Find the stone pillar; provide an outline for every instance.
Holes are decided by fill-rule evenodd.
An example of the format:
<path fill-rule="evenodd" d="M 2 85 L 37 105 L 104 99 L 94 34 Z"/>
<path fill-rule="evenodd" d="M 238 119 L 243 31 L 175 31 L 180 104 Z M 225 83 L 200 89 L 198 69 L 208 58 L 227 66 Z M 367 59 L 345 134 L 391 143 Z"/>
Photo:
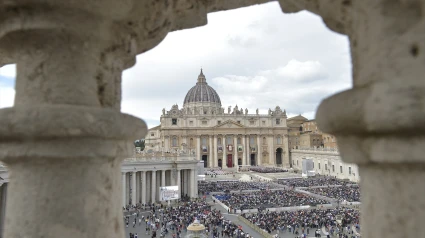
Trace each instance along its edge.
<path fill-rule="evenodd" d="M 247 142 L 245 147 L 246 151 L 246 165 L 251 165 L 250 156 L 251 156 L 250 143 L 250 135 L 246 135 L 246 140 Z"/>
<path fill-rule="evenodd" d="M 283 138 L 284 138 L 283 144 L 284 143 L 283 147 L 284 151 L 283 158 L 283 166 L 287 168 L 290 168 L 290 160 L 289 155 L 290 157 L 289 148 L 289 138 L 288 134 L 285 134 Z"/>
<path fill-rule="evenodd" d="M 223 145 L 223 151 L 222 166 L 223 168 L 227 168 L 227 156 L 226 158 L 227 152 L 227 144 L 226 137 L 224 134 L 222 143 Z"/>
<path fill-rule="evenodd" d="M 244 135 L 242 135 L 242 142 L 243 150 L 242 161 L 242 165 L 245 166 L 246 164 L 246 153 L 247 155 L 246 146 L 246 136 Z"/>
<path fill-rule="evenodd" d="M 0 186 L 1 191 L 0 200 L 1 200 L 0 207 L 0 237 L 4 237 L 4 231 L 5 219 L 6 209 L 7 197 L 7 193 L 8 183 L 5 183 Z"/>
<path fill-rule="evenodd" d="M 217 139 L 218 139 L 217 135 L 214 135 L 213 137 L 214 141 L 213 162 L 213 167 L 218 167 L 218 144 Z"/>
<path fill-rule="evenodd" d="M 215 150 L 215 147 L 213 147 L 213 136 L 211 136 L 213 135 L 209 136 L 209 146 L 208 150 L 209 152 L 208 163 L 208 167 L 213 167 L 214 163 L 213 151 Z"/>
<path fill-rule="evenodd" d="M 126 197 L 126 174 L 124 171 L 122 174 L 122 189 L 123 187 L 122 192 L 122 204 L 124 208 L 127 204 Z"/>
<path fill-rule="evenodd" d="M 177 169 L 177 182 L 176 186 L 177 185 L 179 189 L 179 193 L 178 194 L 180 199 L 181 197 L 182 188 L 181 183 L 181 170 L 179 169 Z"/>
<path fill-rule="evenodd" d="M 269 144 L 268 142 L 269 156 L 269 164 L 274 166 L 276 165 L 275 156 L 274 143 L 275 143 L 274 139 L 275 140 L 273 133 L 271 136 L 270 134 L 268 138 Z"/>
<path fill-rule="evenodd" d="M 257 165 L 261 165 L 262 163 L 262 148 L 261 139 L 261 135 L 258 134 L 257 137 Z"/>
<path fill-rule="evenodd" d="M 137 203 L 136 196 L 137 191 L 136 184 L 136 172 L 132 172 L 131 175 L 132 176 L 131 179 L 132 179 L 131 186 L 131 204 L 135 205 Z"/>
<path fill-rule="evenodd" d="M 136 172 L 136 189 L 137 187 L 136 192 L 137 190 L 136 195 L 136 203 L 140 203 L 141 201 L 141 195 L 140 197 L 141 193 L 140 189 L 141 185 L 140 180 L 141 180 L 141 176 L 140 172 Z"/>
<path fill-rule="evenodd" d="M 147 183 L 146 178 L 146 171 L 142 171 L 141 174 L 141 192 L 142 190 L 141 196 L 142 204 L 146 204 L 147 203 L 146 198 L 146 192 L 147 194 L 146 187 Z"/>
<path fill-rule="evenodd" d="M 94 3 L 55 1 L 51 0 L 24 2 L 12 0 L 7 4 L 1 4 L 0 67 L 7 63 L 17 63 L 14 107 L 0 110 L 0 152 L 0 159 L 14 177 L 10 178 L 4 237 L 98 237 L 107 238 L 124 236 L 122 216 L 123 195 L 121 161 L 133 155 L 135 139 L 145 137 L 146 125 L 140 119 L 120 113 L 122 71 L 134 64 L 136 54 L 156 45 L 161 39 L 149 39 L 149 44 L 142 44 L 148 39 L 134 38 L 144 34 L 125 27 L 134 9 L 108 0 Z M 143 32 L 158 28 L 145 25 Z M 7 10 L 12 6 L 15 11 Z"/>
<path fill-rule="evenodd" d="M 188 178 L 189 182 L 189 193 L 191 198 L 196 198 L 195 189 L 195 170 L 193 169 L 188 170 L 190 171 L 189 174 Z"/>
<path fill-rule="evenodd" d="M 201 149 L 200 136 L 197 136 L 196 139 L 196 160 L 200 160 L 202 159 L 201 156 Z"/>
<path fill-rule="evenodd" d="M 169 138 L 171 138 L 167 135 L 165 136 L 164 137 L 164 145 L 165 151 L 170 151 L 170 147 Z"/>
<path fill-rule="evenodd" d="M 155 203 L 156 201 L 156 192 L 158 189 L 156 183 L 156 172 L 154 169 L 152 172 L 152 177 L 151 175 L 152 180 L 151 197 L 152 203 Z"/>
<path fill-rule="evenodd" d="M 166 170 L 162 170 L 161 176 L 162 174 L 161 181 L 161 187 L 165 187 L 166 186 L 165 181 Z"/>
<path fill-rule="evenodd" d="M 323 17 L 325 23 L 331 29 L 349 36 L 352 67 L 353 88 L 323 100 L 318 109 L 316 117 L 319 127 L 322 131 L 336 136 L 342 160 L 347 163 L 355 163 L 359 165 L 361 193 L 361 233 L 363 238 L 390 238 L 423 236 L 423 221 L 425 221 L 425 187 L 423 183 L 425 179 L 425 147 L 424 126 L 425 110 L 424 106 L 425 84 L 424 78 L 425 72 L 425 40 L 424 1 L 413 0 L 393 2 L 385 1 L 377 1 L 371 6 L 370 2 L 358 1 L 342 1 L 338 2 L 318 1 L 314 4 L 303 0 L 298 4 L 290 3 L 286 7 L 285 1 L 281 1 L 283 11 L 293 11 L 305 9 L 314 12 Z"/>
<path fill-rule="evenodd" d="M 238 156 L 239 158 L 238 153 L 237 146 L 238 148 L 237 140 L 238 136 L 239 135 L 235 134 L 233 140 L 234 147 L 233 156 L 233 165 L 237 172 L 238 170 Z"/>

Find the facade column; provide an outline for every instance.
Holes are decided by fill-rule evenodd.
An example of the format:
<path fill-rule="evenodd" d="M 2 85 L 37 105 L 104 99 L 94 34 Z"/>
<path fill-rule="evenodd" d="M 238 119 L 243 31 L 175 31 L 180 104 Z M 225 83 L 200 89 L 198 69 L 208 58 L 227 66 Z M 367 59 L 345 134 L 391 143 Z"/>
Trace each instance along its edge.
<path fill-rule="evenodd" d="M 176 186 L 177 185 L 179 190 L 178 195 L 179 198 L 181 198 L 182 189 L 181 182 L 181 170 L 179 169 L 177 169 L 177 182 Z"/>
<path fill-rule="evenodd" d="M 218 167 L 218 141 L 217 143 L 218 136 L 216 135 L 213 136 L 214 144 L 213 163 L 213 167 Z"/>
<path fill-rule="evenodd" d="M 137 189 L 136 186 L 136 172 L 132 172 L 131 175 L 132 175 L 131 190 L 131 200 L 132 198 L 131 204 L 134 205 L 137 203 L 136 198 Z"/>
<path fill-rule="evenodd" d="M 275 154 L 274 145 L 275 139 L 273 133 L 271 136 L 270 134 L 268 141 L 269 139 L 269 147 L 268 145 L 269 151 L 269 164 L 272 165 L 276 165 L 275 160 Z"/>
<path fill-rule="evenodd" d="M 168 135 L 165 135 L 164 138 L 164 147 L 165 151 L 169 151 L 170 149 L 169 137 L 170 138 Z"/>
<path fill-rule="evenodd" d="M 152 177 L 151 175 L 152 180 L 151 197 L 152 203 L 155 203 L 156 201 L 156 192 L 158 189 L 157 190 L 156 179 L 156 172 L 154 169 L 152 172 Z"/>
<path fill-rule="evenodd" d="M 246 156 L 245 161 L 246 159 L 246 165 L 251 165 L 251 151 L 250 144 L 251 142 L 250 135 L 246 135 L 245 138 L 246 136 L 246 143 L 245 148 L 246 152 Z"/>
<path fill-rule="evenodd" d="M 284 138 L 284 156 L 283 154 L 284 160 L 284 167 L 289 168 L 290 168 L 290 160 L 289 155 L 290 157 L 289 148 L 289 135 L 287 134 L 285 134 L 283 138 Z"/>
<path fill-rule="evenodd" d="M 209 138 L 209 151 L 208 149 L 209 153 L 208 164 L 207 166 L 209 167 L 213 167 L 214 163 L 213 151 L 217 148 L 213 147 L 213 135 L 210 135 Z"/>
<path fill-rule="evenodd" d="M 261 136 L 259 133 L 257 136 L 257 165 L 259 165 L 259 167 L 262 163 L 262 149 L 261 138 L 260 140 Z"/>
<path fill-rule="evenodd" d="M 224 134 L 222 143 L 223 145 L 223 151 L 222 166 L 223 168 L 227 168 L 227 156 L 226 158 L 227 152 L 227 144 L 226 137 Z"/>
<path fill-rule="evenodd" d="M 239 135 L 235 134 L 233 139 L 234 145 L 234 150 L 233 154 L 234 156 L 233 161 L 233 165 L 236 170 L 237 172 L 239 167 L 238 164 L 238 155 L 239 157 L 237 147 L 238 147 L 237 140 L 238 136 Z"/>
<path fill-rule="evenodd" d="M 165 187 L 166 186 L 165 179 L 166 175 L 165 177 L 166 173 L 166 170 L 162 170 L 161 176 L 162 174 L 161 181 L 161 187 Z"/>
<path fill-rule="evenodd" d="M 201 136 L 197 135 L 196 140 L 196 160 L 200 160 L 202 159 L 201 156 L 201 148 L 200 137 Z"/>
<path fill-rule="evenodd" d="M 247 152 L 246 147 L 246 135 L 242 135 L 242 147 L 243 151 L 242 160 L 242 165 L 245 166 L 246 164 L 246 156 Z"/>
<path fill-rule="evenodd" d="M 142 171 L 141 174 L 141 189 L 142 193 L 141 194 L 142 200 L 142 204 L 146 204 L 146 193 L 147 195 L 146 186 L 147 183 L 146 178 L 146 171 Z"/>
<path fill-rule="evenodd" d="M 124 171 L 122 174 L 122 201 L 123 207 L 126 207 L 127 204 L 126 199 L 126 174 Z"/>

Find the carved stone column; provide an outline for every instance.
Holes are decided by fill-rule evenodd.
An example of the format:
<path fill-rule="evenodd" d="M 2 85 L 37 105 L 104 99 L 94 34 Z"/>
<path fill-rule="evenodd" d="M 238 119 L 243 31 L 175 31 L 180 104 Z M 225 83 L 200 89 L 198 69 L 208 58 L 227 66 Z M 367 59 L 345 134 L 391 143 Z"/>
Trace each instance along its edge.
<path fill-rule="evenodd" d="M 257 134 L 257 164 L 255 165 L 261 165 L 262 163 L 262 151 L 261 136 L 260 134 Z"/>
<path fill-rule="evenodd" d="M 152 173 L 151 180 L 152 184 L 151 191 L 151 199 L 152 203 L 155 203 L 156 201 L 156 195 L 158 188 L 156 182 L 157 181 L 156 170 L 153 170 Z"/>
<path fill-rule="evenodd" d="M 213 161 L 212 165 L 213 167 L 217 167 L 218 165 L 218 141 L 217 143 L 218 136 L 216 135 L 215 134 L 213 138 L 214 142 Z"/>
<path fill-rule="evenodd" d="M 181 198 L 182 187 L 181 184 L 181 170 L 179 169 L 177 169 L 177 179 L 176 184 L 177 182 L 176 186 L 177 185 L 179 190 L 178 195 L 179 198 Z"/>
<path fill-rule="evenodd" d="M 208 165 L 206 166 L 210 167 L 213 167 L 214 163 L 213 150 L 214 152 L 215 148 L 213 148 L 213 135 L 210 135 L 209 138 L 209 146 L 208 150 L 209 154 L 208 159 Z"/>
<path fill-rule="evenodd" d="M 201 156 L 201 146 L 200 135 L 197 135 L 196 138 L 196 160 L 200 160 L 202 159 Z"/>
<path fill-rule="evenodd" d="M 131 175 L 131 204 L 134 205 L 137 203 L 137 195 L 136 197 L 137 191 L 136 174 L 136 172 L 132 172 Z"/>
<path fill-rule="evenodd" d="M 246 136 L 244 135 L 242 135 L 242 147 L 243 151 L 242 160 L 242 165 L 244 166 L 246 165 L 245 160 L 246 162 L 246 153 L 247 155 L 246 146 Z"/>
<path fill-rule="evenodd" d="M 361 178 L 361 228 L 362 238 L 389 238 L 418 236 L 423 233 L 422 229 L 425 218 L 425 187 L 423 183 L 425 179 L 425 126 L 423 122 L 425 117 L 425 77 L 425 25 L 424 16 L 425 2 L 417 0 L 405 1 L 391 1 L 377 0 L 372 3 L 368 1 L 321 1 L 293 0 L 291 1 L 281 1 L 283 11 L 293 12 L 304 9 L 317 13 L 331 29 L 349 36 L 352 60 L 353 80 L 353 88 L 324 100 L 319 107 L 316 118 L 321 130 L 336 135 L 341 156 L 344 162 L 358 164 Z"/>
<path fill-rule="evenodd" d="M 146 171 L 142 171 L 141 174 L 141 199 L 142 204 L 146 204 L 147 203 L 146 198 L 146 187 L 147 183 L 146 178 Z"/>

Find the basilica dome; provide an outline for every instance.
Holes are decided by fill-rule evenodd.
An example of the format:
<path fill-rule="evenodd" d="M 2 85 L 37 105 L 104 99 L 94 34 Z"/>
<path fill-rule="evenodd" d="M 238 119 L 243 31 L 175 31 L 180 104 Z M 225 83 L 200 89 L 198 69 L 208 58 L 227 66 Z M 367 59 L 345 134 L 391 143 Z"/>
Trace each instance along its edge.
<path fill-rule="evenodd" d="M 215 90 L 207 84 L 206 79 L 201 69 L 200 75 L 198 77 L 196 85 L 191 88 L 188 92 L 184 100 L 184 106 L 193 103 L 211 103 L 218 104 L 219 107 L 221 107 L 221 101 L 219 96 Z"/>

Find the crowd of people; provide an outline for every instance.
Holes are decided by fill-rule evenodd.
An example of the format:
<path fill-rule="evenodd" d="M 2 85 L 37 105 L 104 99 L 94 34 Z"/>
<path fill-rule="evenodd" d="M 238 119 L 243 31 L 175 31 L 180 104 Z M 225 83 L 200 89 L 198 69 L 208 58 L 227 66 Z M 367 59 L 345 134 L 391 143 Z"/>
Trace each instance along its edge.
<path fill-rule="evenodd" d="M 207 168 L 209 169 L 205 169 L 205 175 L 213 176 L 222 175 L 230 175 L 235 173 L 232 171 L 226 171 L 219 168 Z"/>
<path fill-rule="evenodd" d="M 339 237 L 355 237 L 356 232 L 352 231 L 352 226 L 359 227 L 359 211 L 357 210 L 345 208 L 337 208 L 335 209 L 331 209 L 321 210 L 317 209 L 292 211 L 272 212 L 264 211 L 264 212 L 248 214 L 242 214 L 242 216 L 251 222 L 269 233 L 276 232 L 278 237 L 281 232 L 283 233 L 287 232 L 292 233 L 300 237 L 311 236 L 314 232 L 317 238 L 320 233 L 320 229 L 324 226 L 332 237 L 335 235 Z"/>
<path fill-rule="evenodd" d="M 332 177 L 311 177 L 309 178 L 304 178 L 286 179 L 278 180 L 279 185 L 280 184 L 285 185 L 293 187 L 306 187 L 323 186 L 344 185 L 350 184 L 354 184 L 355 183 L 349 181 L 337 179 Z"/>
<path fill-rule="evenodd" d="M 281 207 L 305 206 L 307 205 L 311 206 L 315 206 L 321 204 L 327 204 L 331 203 L 325 200 L 309 196 L 305 194 L 296 192 L 292 190 L 277 190 L 273 191 L 267 190 L 253 193 L 236 193 L 220 195 L 213 195 L 215 197 L 232 210 L 240 210 L 253 209 L 264 210 L 268 208 Z"/>
<path fill-rule="evenodd" d="M 260 173 L 277 173 L 288 172 L 288 170 L 286 169 L 271 167 L 250 167 L 249 170 L 252 171 Z"/>
<path fill-rule="evenodd" d="M 198 199 L 195 201 L 180 202 L 177 206 L 172 207 L 160 206 L 152 206 L 149 213 L 146 217 L 142 215 L 138 212 L 132 215 L 125 216 L 124 220 L 126 227 L 133 226 L 144 226 L 145 234 L 151 237 L 170 237 L 177 238 L 182 237 L 183 233 L 187 232 L 187 227 L 196 220 L 197 220 L 206 227 L 205 234 L 209 237 L 217 238 L 218 237 L 234 237 L 253 238 L 249 234 L 243 231 L 242 227 L 235 224 L 230 221 L 225 219 L 220 211 L 216 209 L 211 209 L 211 206 L 204 199 Z M 140 235 L 136 233 L 131 233 L 128 235 L 132 238 L 136 238 Z"/>
<path fill-rule="evenodd" d="M 261 190 L 275 188 L 277 187 L 277 185 L 273 183 L 269 182 L 249 182 L 235 181 L 229 180 L 231 181 L 198 181 L 198 192 L 201 194 L 205 194 L 211 192 L 219 192 L 249 190 Z"/>
<path fill-rule="evenodd" d="M 320 195 L 336 199 L 339 201 L 356 202 L 360 202 L 360 190 L 359 186 L 355 185 L 354 185 L 349 186 L 329 187 L 308 189 L 307 191 Z"/>

